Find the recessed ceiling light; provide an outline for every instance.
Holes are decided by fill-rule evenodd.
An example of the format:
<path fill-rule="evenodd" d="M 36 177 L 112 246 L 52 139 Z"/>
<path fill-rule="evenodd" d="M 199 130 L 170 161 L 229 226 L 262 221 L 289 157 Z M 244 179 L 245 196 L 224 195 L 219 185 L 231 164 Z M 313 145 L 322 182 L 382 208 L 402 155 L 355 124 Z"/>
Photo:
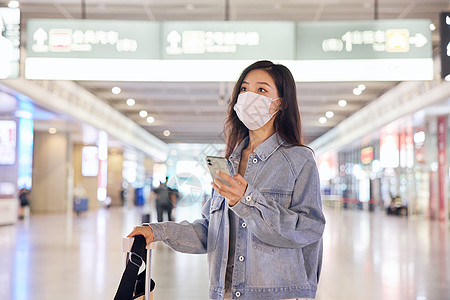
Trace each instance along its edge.
<path fill-rule="evenodd" d="M 334 112 L 332 111 L 327 111 L 325 115 L 326 115 L 327 118 L 332 118 L 334 116 Z"/>
<path fill-rule="evenodd" d="M 163 134 L 165 134 L 163 135 L 167 137 L 170 136 L 171 132 L 168 130 L 164 130 Z"/>
<path fill-rule="evenodd" d="M 147 111 L 143 110 L 139 112 L 139 115 L 143 118 L 147 117 L 148 113 Z"/>
<path fill-rule="evenodd" d="M 353 90 L 354 95 L 361 95 L 362 92 L 363 91 L 358 88 L 356 88 L 354 89 Z"/>
<path fill-rule="evenodd" d="M 359 88 L 362 92 L 363 91 L 366 89 L 366 86 L 363 84 L 359 84 L 358 86 L 358 90 Z"/>
<path fill-rule="evenodd" d="M 320 117 L 319 119 L 319 123 L 324 124 L 327 122 L 327 118 L 325 117 Z"/>
<path fill-rule="evenodd" d="M 151 124 L 154 123 L 155 119 L 154 117 L 150 116 L 148 117 L 147 118 L 147 122 Z"/>
<path fill-rule="evenodd" d="M 437 28 L 436 27 L 432 22 L 429 26 L 430 30 L 433 31 Z"/>
<path fill-rule="evenodd" d="M 113 87 L 112 89 L 112 93 L 117 95 L 118 94 L 122 93 L 121 92 L 121 91 L 120 87 Z"/>
<path fill-rule="evenodd" d="M 131 98 L 129 99 L 127 99 L 126 104 L 129 106 L 134 106 L 135 104 L 135 100 Z"/>
<path fill-rule="evenodd" d="M 48 129 L 48 132 L 51 134 L 56 134 L 57 133 L 57 129 L 53 127 L 52 127 Z"/>
<path fill-rule="evenodd" d="M 178 152 L 177 151 L 176 149 L 172 149 L 170 152 L 170 153 L 172 156 L 176 156 Z"/>
<path fill-rule="evenodd" d="M 8 7 L 11 8 L 18 8 L 19 6 L 19 2 L 14 0 L 12 0 L 8 3 Z"/>
<path fill-rule="evenodd" d="M 338 101 L 338 105 L 341 107 L 345 107 L 347 105 L 347 101 L 343 99 L 342 99 Z"/>

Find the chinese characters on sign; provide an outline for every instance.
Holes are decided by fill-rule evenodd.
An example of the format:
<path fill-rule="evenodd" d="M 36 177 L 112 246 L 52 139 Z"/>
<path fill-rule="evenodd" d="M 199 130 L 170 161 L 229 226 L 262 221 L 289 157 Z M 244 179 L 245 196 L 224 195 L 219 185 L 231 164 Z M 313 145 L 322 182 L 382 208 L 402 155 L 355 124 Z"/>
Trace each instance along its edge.
<path fill-rule="evenodd" d="M 109 45 L 114 46 L 118 52 L 135 52 L 137 49 L 137 41 L 133 39 L 119 39 L 119 33 L 115 31 L 88 30 L 84 31 L 64 28 L 60 29 L 50 29 L 49 32 L 40 27 L 33 34 L 33 38 L 34 42 L 32 46 L 32 50 L 37 53 L 41 52 L 87 52 L 91 51 L 94 45 Z M 45 43 L 48 39 L 48 45 Z"/>
<path fill-rule="evenodd" d="M 353 49 L 354 45 L 372 45 L 373 51 L 382 52 L 380 51 L 393 52 L 408 52 L 410 49 L 410 45 L 415 45 L 415 47 L 423 47 L 428 41 L 424 34 L 418 33 L 411 37 L 408 29 L 389 29 L 385 31 L 380 30 L 374 31 L 348 31 L 343 34 L 341 38 L 337 39 L 338 38 L 325 39 L 322 43 L 322 50 L 325 52 L 340 52 L 344 50 L 350 53 Z"/>
<path fill-rule="evenodd" d="M 238 46 L 258 46 L 259 44 L 260 37 L 258 32 L 223 32 L 201 31 L 184 31 L 180 34 L 178 31 L 174 30 L 168 34 L 167 39 L 169 45 L 166 49 L 166 53 L 174 55 L 179 54 L 193 54 L 216 53 L 235 53 Z"/>

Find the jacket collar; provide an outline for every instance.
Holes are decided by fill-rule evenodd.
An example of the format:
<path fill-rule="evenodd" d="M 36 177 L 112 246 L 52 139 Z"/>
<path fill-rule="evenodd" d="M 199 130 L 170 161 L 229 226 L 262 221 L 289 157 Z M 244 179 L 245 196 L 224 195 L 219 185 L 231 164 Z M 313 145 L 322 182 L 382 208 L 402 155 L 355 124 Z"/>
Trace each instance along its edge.
<path fill-rule="evenodd" d="M 277 149 L 286 142 L 276 133 L 275 133 L 267 139 L 256 148 L 254 152 L 260 159 L 264 161 L 268 159 Z M 236 160 L 240 160 L 242 151 L 248 145 L 249 141 L 249 137 L 247 136 L 236 148 L 231 155 L 229 159 Z"/>

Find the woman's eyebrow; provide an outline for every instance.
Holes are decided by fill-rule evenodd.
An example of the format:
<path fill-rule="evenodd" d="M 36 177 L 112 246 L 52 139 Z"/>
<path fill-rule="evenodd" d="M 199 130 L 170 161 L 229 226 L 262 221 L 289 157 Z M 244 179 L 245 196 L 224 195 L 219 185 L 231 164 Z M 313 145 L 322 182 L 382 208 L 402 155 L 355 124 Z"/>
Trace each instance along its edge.
<path fill-rule="evenodd" d="M 271 85 L 266 82 L 258 82 L 255 84 L 263 84 L 268 86 L 271 87 Z M 242 84 L 250 84 L 248 82 L 244 81 L 243 80 Z"/>

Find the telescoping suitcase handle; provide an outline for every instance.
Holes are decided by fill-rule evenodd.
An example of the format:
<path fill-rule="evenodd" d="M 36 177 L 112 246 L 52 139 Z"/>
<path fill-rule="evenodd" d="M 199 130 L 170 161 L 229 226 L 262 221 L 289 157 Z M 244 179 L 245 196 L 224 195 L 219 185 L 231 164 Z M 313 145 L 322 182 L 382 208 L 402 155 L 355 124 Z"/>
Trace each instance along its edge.
<path fill-rule="evenodd" d="M 123 238 L 122 241 L 123 252 L 127 253 L 126 257 L 125 268 L 121 281 L 114 299 L 119 300 L 139 299 L 148 300 L 152 300 L 152 294 L 151 292 L 154 287 L 154 283 L 151 277 L 151 250 L 155 248 L 156 243 L 152 243 L 145 248 L 145 238 L 141 235 L 130 238 Z M 132 295 L 139 289 L 141 292 L 145 290 L 143 297 L 144 298 Z M 145 264 L 145 274 L 142 273 L 138 275 L 139 269 L 144 262 Z M 145 275 L 145 288 L 138 284 L 143 279 L 141 275 Z"/>
<path fill-rule="evenodd" d="M 146 271 L 145 278 L 146 278 L 145 285 L 145 293 L 144 300 L 152 300 L 151 297 L 152 284 L 151 275 L 151 261 L 152 249 L 156 249 L 156 243 L 153 242 L 146 246 L 147 251 L 146 252 L 146 266 L 145 273 Z M 127 237 L 122 239 L 123 245 L 123 252 L 127 252 L 127 261 L 132 254 L 131 249 L 134 239 L 133 237 L 129 238 Z"/>

